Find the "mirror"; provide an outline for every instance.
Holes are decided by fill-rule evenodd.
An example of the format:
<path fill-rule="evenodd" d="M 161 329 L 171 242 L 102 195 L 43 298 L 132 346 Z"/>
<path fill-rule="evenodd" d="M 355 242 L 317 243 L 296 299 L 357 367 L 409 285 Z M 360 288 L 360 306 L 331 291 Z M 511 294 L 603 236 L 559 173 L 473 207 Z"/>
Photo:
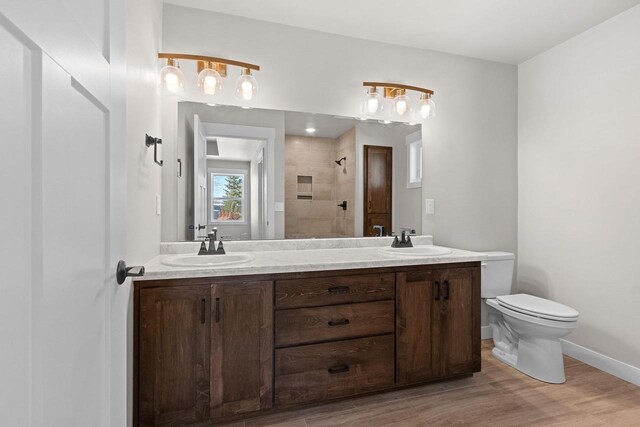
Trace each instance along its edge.
<path fill-rule="evenodd" d="M 420 125 L 397 123 L 381 123 L 377 121 L 308 113 L 220 106 L 191 102 L 179 102 L 178 109 L 176 157 L 180 165 L 179 172 L 171 180 L 163 179 L 163 185 L 171 188 L 163 194 L 175 194 L 175 199 L 164 205 L 176 210 L 176 230 L 163 230 L 183 241 L 202 239 L 214 226 L 223 240 L 327 238 L 385 235 L 406 230 L 421 233 L 422 138 Z"/>

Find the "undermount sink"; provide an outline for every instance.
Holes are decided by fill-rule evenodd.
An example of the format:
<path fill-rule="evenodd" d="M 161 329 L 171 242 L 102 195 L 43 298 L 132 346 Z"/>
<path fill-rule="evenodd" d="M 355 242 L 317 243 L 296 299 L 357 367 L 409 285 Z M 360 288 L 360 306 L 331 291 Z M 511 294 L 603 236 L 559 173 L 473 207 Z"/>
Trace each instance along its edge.
<path fill-rule="evenodd" d="M 168 266 L 181 267 L 208 267 L 225 266 L 245 263 L 251 260 L 253 258 L 248 254 L 239 254 L 209 255 L 177 255 L 169 257 L 161 261 L 161 263 Z"/>
<path fill-rule="evenodd" d="M 405 248 L 401 248 L 385 247 L 379 249 L 385 254 L 407 257 L 405 256 L 412 257 L 439 256 L 446 255 L 452 253 L 451 249 L 436 246 L 428 245 L 420 245 L 422 246 L 417 246 Z"/>

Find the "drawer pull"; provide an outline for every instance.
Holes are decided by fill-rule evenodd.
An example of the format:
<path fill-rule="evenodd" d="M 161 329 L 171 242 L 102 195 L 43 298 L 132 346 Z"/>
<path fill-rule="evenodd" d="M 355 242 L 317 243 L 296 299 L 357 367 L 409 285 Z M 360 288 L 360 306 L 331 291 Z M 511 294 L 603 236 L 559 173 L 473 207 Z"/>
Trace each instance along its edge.
<path fill-rule="evenodd" d="M 350 288 L 347 286 L 334 286 L 336 287 L 332 287 L 328 288 L 329 293 L 336 294 L 344 294 L 349 292 Z"/>
<path fill-rule="evenodd" d="M 333 326 L 346 325 L 350 323 L 349 319 L 343 318 L 342 319 L 330 320 L 328 323 L 329 326 Z"/>
<path fill-rule="evenodd" d="M 349 372 L 349 365 L 345 364 L 341 365 L 329 368 L 328 371 L 330 374 L 334 374 L 341 373 Z"/>

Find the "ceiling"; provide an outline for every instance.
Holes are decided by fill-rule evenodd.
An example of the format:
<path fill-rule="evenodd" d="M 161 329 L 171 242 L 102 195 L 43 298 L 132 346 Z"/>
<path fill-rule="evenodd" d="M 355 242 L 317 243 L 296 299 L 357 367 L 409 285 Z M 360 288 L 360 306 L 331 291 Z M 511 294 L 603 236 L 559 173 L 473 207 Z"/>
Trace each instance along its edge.
<path fill-rule="evenodd" d="M 208 153 L 207 158 L 211 159 L 231 161 L 251 161 L 254 155 L 257 151 L 262 141 L 237 138 L 217 137 L 215 138 L 207 132 L 207 139 L 209 143 L 215 139 L 218 151 L 217 155 L 209 155 L 209 150 Z M 206 131 L 207 123 L 203 123 Z"/>
<path fill-rule="evenodd" d="M 285 112 L 285 135 L 310 136 L 336 139 L 354 126 L 355 126 L 356 120 L 352 118 L 337 118 L 330 115 L 305 113 L 299 112 Z M 312 133 L 306 132 L 306 129 L 311 127 L 317 130 Z"/>
<path fill-rule="evenodd" d="M 169 3 L 325 32 L 406 46 L 433 50 L 506 63 L 518 64 L 640 3 L 640 0 L 407 0 L 392 2 L 385 0 L 268 0 L 164 0 Z"/>

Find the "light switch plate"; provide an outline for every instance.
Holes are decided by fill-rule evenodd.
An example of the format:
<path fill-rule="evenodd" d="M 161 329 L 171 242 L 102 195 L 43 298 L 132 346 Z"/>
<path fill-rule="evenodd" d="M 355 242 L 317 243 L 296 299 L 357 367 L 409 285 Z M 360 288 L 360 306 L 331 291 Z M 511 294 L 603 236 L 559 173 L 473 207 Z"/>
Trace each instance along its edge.
<path fill-rule="evenodd" d="M 425 202 L 425 214 L 428 215 L 434 215 L 435 213 L 435 200 L 433 199 L 426 199 Z"/>
<path fill-rule="evenodd" d="M 284 202 L 275 202 L 274 205 L 274 210 L 277 212 L 284 212 Z"/>

